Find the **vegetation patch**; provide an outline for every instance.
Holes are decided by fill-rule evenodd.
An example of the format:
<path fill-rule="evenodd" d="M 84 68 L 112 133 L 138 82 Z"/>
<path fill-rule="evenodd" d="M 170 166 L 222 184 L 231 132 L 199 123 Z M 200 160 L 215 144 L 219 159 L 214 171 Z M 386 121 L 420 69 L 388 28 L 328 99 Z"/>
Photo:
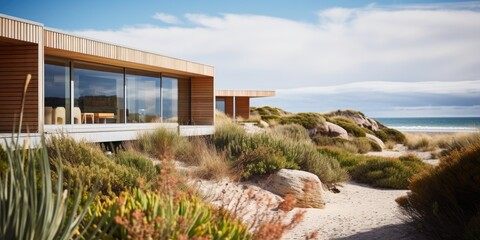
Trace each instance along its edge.
<path fill-rule="evenodd" d="M 343 181 L 347 179 L 347 174 L 340 166 L 336 160 L 331 158 L 321 156 L 317 151 L 315 146 L 309 141 L 296 141 L 286 138 L 279 138 L 265 133 L 253 134 L 247 134 L 244 129 L 235 125 L 226 125 L 217 128 L 214 137 L 214 143 L 218 150 L 226 151 L 229 160 L 235 165 L 235 161 L 239 161 L 245 153 L 250 153 L 259 148 L 270 149 L 264 151 L 270 151 L 277 154 L 279 160 L 285 158 L 287 166 L 298 166 L 298 168 L 315 174 L 325 183 L 333 183 Z"/>
<path fill-rule="evenodd" d="M 407 189 L 409 184 L 409 180 L 412 176 L 432 167 L 413 156 L 407 156 L 398 158 L 388 158 L 355 154 L 346 151 L 339 148 L 331 147 L 323 147 L 318 149 L 321 154 L 327 156 L 337 159 L 342 167 L 348 171 L 352 179 L 358 182 L 368 184 L 377 187 L 381 187 L 399 189 Z"/>
<path fill-rule="evenodd" d="M 382 140 L 384 142 L 392 141 L 398 143 L 402 144 L 406 142 L 406 138 L 404 134 L 401 132 L 395 129 L 389 128 L 384 128 L 380 130 L 374 132 L 376 136 Z"/>
<path fill-rule="evenodd" d="M 302 126 L 306 129 L 313 129 L 319 125 L 324 124 L 325 120 L 320 114 L 316 113 L 298 113 L 296 114 L 288 115 L 281 118 L 279 123 L 282 124 L 297 124 Z"/>
<path fill-rule="evenodd" d="M 82 141 L 75 141 L 73 138 L 65 136 L 52 136 L 47 143 L 49 157 L 53 160 L 62 160 L 66 181 L 75 180 L 83 180 L 87 191 L 91 191 L 94 187 L 95 182 L 98 182 L 99 188 L 103 194 L 110 194 L 119 193 L 129 188 L 136 186 L 137 179 L 147 177 L 147 172 L 142 172 L 134 166 L 121 165 L 105 155 L 98 145 L 96 145 Z M 150 179 L 143 179 L 148 181 Z"/>
<path fill-rule="evenodd" d="M 480 233 L 480 143 L 475 144 L 452 150 L 447 157 L 441 159 L 440 165 L 413 178 L 410 185 L 410 191 L 406 196 L 398 198 L 397 202 L 409 218 L 419 226 L 421 230 L 430 234 L 432 238 L 443 239 L 479 239 Z"/>
<path fill-rule="evenodd" d="M 362 127 L 360 127 L 352 120 L 348 118 L 340 116 L 336 116 L 338 117 L 333 117 L 329 119 L 331 122 L 341 127 L 347 131 L 350 134 L 356 137 L 365 137 L 366 135 L 366 133 Z"/>

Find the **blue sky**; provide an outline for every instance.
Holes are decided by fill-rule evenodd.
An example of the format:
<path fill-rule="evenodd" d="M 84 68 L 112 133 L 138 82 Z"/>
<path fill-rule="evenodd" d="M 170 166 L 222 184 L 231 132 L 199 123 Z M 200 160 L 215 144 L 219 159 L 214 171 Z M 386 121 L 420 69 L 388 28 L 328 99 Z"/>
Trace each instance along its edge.
<path fill-rule="evenodd" d="M 252 105 L 274 105 L 293 112 L 308 111 L 322 112 L 339 109 L 356 109 L 375 117 L 480 116 L 480 1 L 366 1 L 362 0 L 262 1 L 220 1 L 144 1 L 112 1 L 38 1 L 0 0 L 0 13 L 39 22 L 47 26 L 76 34 L 171 56 L 213 65 L 216 71 L 216 87 L 224 89 L 276 89 L 278 94 L 275 98 L 254 99 Z"/>

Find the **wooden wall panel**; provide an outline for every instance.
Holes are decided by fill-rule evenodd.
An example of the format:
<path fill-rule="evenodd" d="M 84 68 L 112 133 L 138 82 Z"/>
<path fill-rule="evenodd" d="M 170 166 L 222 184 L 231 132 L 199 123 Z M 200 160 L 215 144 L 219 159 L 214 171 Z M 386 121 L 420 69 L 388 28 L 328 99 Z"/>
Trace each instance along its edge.
<path fill-rule="evenodd" d="M 248 97 L 237 97 L 235 98 L 236 108 L 236 116 L 237 118 L 240 117 L 244 119 L 245 120 L 249 119 L 250 113 L 249 107 L 250 105 L 250 98 Z"/>
<path fill-rule="evenodd" d="M 184 79 L 180 78 L 178 84 L 178 123 L 181 125 L 189 125 L 190 123 L 190 79 Z"/>
<path fill-rule="evenodd" d="M 191 114 L 192 124 L 197 125 L 214 125 L 214 108 L 215 110 L 214 101 L 214 82 L 213 77 L 206 77 L 202 78 L 191 78 Z"/>
<path fill-rule="evenodd" d="M 225 99 L 225 114 L 230 117 L 233 117 L 233 97 L 227 97 L 223 98 Z"/>
<path fill-rule="evenodd" d="M 20 114 L 23 88 L 27 74 L 31 74 L 32 78 L 27 91 L 25 106 L 23 125 L 23 132 L 37 132 L 38 128 L 38 45 L 32 44 L 18 45 L 10 45 L 4 43 L 0 45 L 0 132 L 5 133 L 11 133 L 14 122 L 16 122 L 16 129 L 18 129 L 18 118 Z"/>

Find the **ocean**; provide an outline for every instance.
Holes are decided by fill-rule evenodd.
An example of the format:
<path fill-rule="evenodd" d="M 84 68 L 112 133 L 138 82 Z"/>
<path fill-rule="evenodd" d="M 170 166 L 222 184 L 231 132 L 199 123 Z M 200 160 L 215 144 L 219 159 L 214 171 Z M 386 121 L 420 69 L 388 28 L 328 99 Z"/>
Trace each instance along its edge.
<path fill-rule="evenodd" d="M 480 117 L 464 117 L 460 118 L 454 117 L 448 117 L 442 118 L 436 117 L 434 118 L 374 118 L 379 122 L 388 127 L 396 129 L 400 131 L 409 132 L 476 132 L 480 131 Z"/>

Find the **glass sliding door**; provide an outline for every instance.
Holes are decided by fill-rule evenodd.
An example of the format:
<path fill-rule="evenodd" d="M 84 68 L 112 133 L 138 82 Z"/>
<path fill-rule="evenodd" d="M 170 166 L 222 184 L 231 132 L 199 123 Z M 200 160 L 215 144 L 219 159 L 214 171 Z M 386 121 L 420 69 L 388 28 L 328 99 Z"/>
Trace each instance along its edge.
<path fill-rule="evenodd" d="M 123 68 L 118 68 L 93 64 L 79 63 L 75 63 L 74 68 L 74 106 L 80 110 L 83 123 L 124 123 L 124 79 Z"/>
<path fill-rule="evenodd" d="M 52 58 L 46 58 L 44 68 L 45 73 L 44 90 L 44 124 L 54 124 L 59 125 L 71 123 L 70 112 L 71 112 L 70 105 L 70 67 L 69 61 L 65 61 Z M 75 119 L 76 123 L 81 119 Z"/>
<path fill-rule="evenodd" d="M 169 77 L 162 77 L 162 112 L 163 122 L 178 122 L 178 79 Z"/>
<path fill-rule="evenodd" d="M 225 113 L 225 98 L 217 98 L 216 101 L 216 109 L 224 113 Z"/>
<path fill-rule="evenodd" d="M 126 80 L 127 120 L 128 123 L 138 123 L 161 122 L 161 81 L 159 73 L 152 73 L 140 71 L 127 70 Z"/>

